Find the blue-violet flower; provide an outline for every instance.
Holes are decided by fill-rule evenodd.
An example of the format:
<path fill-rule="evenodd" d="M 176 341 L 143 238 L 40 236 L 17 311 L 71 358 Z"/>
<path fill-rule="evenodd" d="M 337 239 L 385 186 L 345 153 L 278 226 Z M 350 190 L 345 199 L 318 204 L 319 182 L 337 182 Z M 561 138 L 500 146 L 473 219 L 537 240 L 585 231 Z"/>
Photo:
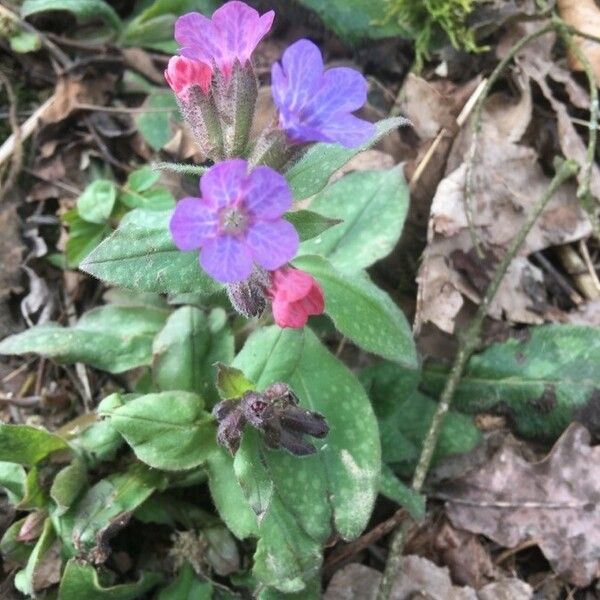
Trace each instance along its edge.
<path fill-rule="evenodd" d="M 336 142 L 348 147 L 356 147 L 367 141 L 375 132 L 374 125 L 351 114 L 362 107 L 366 101 L 367 83 L 363 76 L 356 70 L 344 67 L 334 68 L 324 71 L 322 56 L 317 46 L 308 40 L 301 39 L 287 48 L 280 63 L 275 63 L 272 68 L 272 95 L 279 112 L 279 123 L 292 143 L 317 142 Z"/>
<path fill-rule="evenodd" d="M 269 271 L 279 268 L 294 257 L 299 245 L 298 235 L 292 224 L 281 217 L 292 205 L 291 191 L 284 177 L 269 167 L 260 166 L 248 173 L 248 163 L 240 158 L 221 162 L 210 168 L 202 177 L 200 183 L 201 197 L 188 197 L 179 201 L 170 222 L 170 230 L 176 246 L 183 251 L 201 249 L 200 262 L 203 269 L 213 278 L 224 283 L 233 283 L 245 280 L 251 275 L 255 264 Z"/>

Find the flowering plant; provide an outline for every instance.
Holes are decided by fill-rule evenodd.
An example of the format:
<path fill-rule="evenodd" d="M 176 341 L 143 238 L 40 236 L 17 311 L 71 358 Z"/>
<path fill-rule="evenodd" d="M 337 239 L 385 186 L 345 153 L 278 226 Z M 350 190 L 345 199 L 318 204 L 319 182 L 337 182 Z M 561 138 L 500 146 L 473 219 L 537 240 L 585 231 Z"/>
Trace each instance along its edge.
<path fill-rule="evenodd" d="M 229 536 L 255 541 L 252 575 L 238 576 L 238 585 L 317 597 L 324 547 L 335 535 L 347 541 L 359 535 L 367 523 L 378 491 L 397 498 L 399 482 L 388 473 L 382 480 L 380 435 L 374 410 L 358 378 L 326 347 L 337 339 L 341 350 L 346 340 L 361 351 L 377 355 L 397 365 L 417 367 L 416 353 L 407 321 L 392 299 L 372 282 L 365 269 L 389 253 L 399 239 L 407 209 L 407 189 L 400 169 L 351 173 L 328 186 L 332 174 L 406 120 L 392 117 L 374 125 L 355 114 L 366 102 L 367 82 L 359 72 L 348 67 L 325 68 L 319 48 L 307 39 L 291 44 L 271 70 L 272 99 L 279 115 L 268 128 L 251 137 L 258 85 L 251 56 L 274 22 L 273 10 L 262 15 L 242 2 L 232 0 L 208 17 L 197 12 L 181 16 L 174 27 L 180 53 L 170 59 L 164 74 L 207 165 L 200 178 L 198 195 L 181 198 L 174 207 L 134 208 L 123 217 L 117 229 L 82 260 L 80 268 L 112 286 L 107 305 L 84 315 L 74 327 L 35 328 L 1 342 L 2 353 L 51 352 L 40 339 L 52 335 L 55 360 L 84 363 L 114 373 L 143 369 L 131 393 L 114 393 L 97 406 L 98 419 L 71 436 L 49 434 L 48 453 L 68 448 L 84 474 L 124 450 L 132 453 L 123 471 L 90 487 L 85 476 L 69 504 L 52 513 L 52 529 L 59 532 L 67 557 L 85 557 L 92 565 L 105 562 L 108 545 L 100 524 L 126 513 L 157 520 L 157 502 L 167 507 L 177 504 L 167 490 L 208 480 L 208 490 Z M 116 509 L 104 507 L 104 488 L 120 490 L 125 481 L 131 490 Z M 101 512 L 103 518 L 89 519 L 89 510 Z"/>

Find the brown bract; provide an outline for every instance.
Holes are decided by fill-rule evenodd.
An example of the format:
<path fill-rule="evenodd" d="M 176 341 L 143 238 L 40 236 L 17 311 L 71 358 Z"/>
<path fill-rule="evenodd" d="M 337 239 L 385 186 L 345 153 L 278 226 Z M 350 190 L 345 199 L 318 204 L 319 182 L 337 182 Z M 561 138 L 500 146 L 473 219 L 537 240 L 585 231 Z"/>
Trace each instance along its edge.
<path fill-rule="evenodd" d="M 573 423 L 563 434 L 547 457 L 537 463 L 524 459 L 520 445 L 509 438 L 487 463 L 476 467 L 464 475 L 440 486 L 446 498 L 450 497 L 446 508 L 448 516 L 456 527 L 487 536 L 502 546 L 511 548 L 530 540 L 535 541 L 558 575 L 576 586 L 587 587 L 600 572 L 600 509 L 598 504 L 600 494 L 600 447 L 590 447 L 590 435 L 584 427 Z"/>

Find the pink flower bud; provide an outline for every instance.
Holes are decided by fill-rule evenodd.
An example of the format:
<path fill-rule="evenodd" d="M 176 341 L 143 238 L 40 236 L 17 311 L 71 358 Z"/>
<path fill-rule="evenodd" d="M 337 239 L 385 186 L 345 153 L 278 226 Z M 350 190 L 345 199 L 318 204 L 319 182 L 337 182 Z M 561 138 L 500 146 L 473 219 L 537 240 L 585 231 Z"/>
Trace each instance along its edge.
<path fill-rule="evenodd" d="M 169 61 L 168 66 L 164 73 L 165 78 L 172 89 L 179 98 L 186 102 L 190 89 L 197 85 L 203 93 L 207 94 L 211 86 L 212 72 L 212 68 L 208 65 L 199 61 L 180 56 L 174 56 Z"/>
<path fill-rule="evenodd" d="M 271 288 L 269 292 L 272 299 L 272 307 L 274 320 L 281 328 L 301 328 L 306 324 L 309 316 L 322 314 L 324 310 L 324 297 L 321 287 L 313 277 L 307 273 L 291 267 L 283 267 L 271 273 Z"/>

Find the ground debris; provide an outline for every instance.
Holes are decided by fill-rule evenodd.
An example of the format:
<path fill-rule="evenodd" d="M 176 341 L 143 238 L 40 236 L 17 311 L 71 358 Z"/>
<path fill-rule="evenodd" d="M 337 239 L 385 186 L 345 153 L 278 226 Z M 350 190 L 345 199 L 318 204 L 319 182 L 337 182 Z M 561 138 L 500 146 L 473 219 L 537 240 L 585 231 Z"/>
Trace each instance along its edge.
<path fill-rule="evenodd" d="M 528 540 L 535 541 L 557 574 L 572 584 L 583 587 L 589 585 L 600 571 L 600 509 L 597 502 L 600 497 L 600 474 L 598 470 L 600 447 L 590 447 L 590 434 L 582 425 L 573 424 L 564 433 L 547 456 L 539 462 L 530 462 L 523 457 L 522 446 L 510 437 L 486 464 L 474 467 L 464 475 L 439 485 L 447 501 L 446 510 L 449 518 L 456 527 L 486 536 L 505 547 L 512 548 Z"/>

